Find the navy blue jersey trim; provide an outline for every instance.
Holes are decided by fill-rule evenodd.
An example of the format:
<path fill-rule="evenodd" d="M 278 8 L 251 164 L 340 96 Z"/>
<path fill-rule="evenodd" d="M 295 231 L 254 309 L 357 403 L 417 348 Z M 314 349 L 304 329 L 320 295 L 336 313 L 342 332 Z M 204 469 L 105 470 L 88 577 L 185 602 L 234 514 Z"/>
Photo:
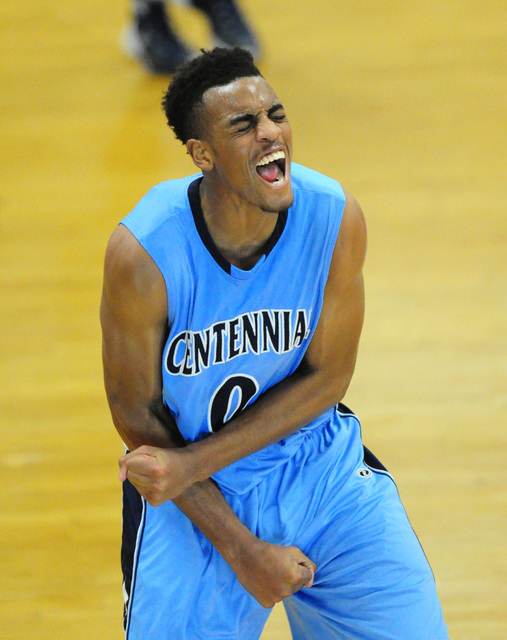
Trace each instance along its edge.
<path fill-rule="evenodd" d="M 337 404 L 337 408 L 338 412 L 344 415 L 349 415 L 353 416 L 357 418 L 357 417 L 354 412 L 341 402 Z"/>
<path fill-rule="evenodd" d="M 188 190 L 188 197 L 196 228 L 203 243 L 216 262 L 226 273 L 231 274 L 231 263 L 224 258 L 216 246 L 210 234 L 203 215 L 201 204 L 199 188 L 202 178 L 198 178 L 189 185 Z M 288 211 L 284 210 L 279 213 L 277 223 L 273 232 L 266 244 L 264 248 L 264 255 L 267 256 L 275 246 L 281 235 L 285 227 L 287 219 Z"/>
<path fill-rule="evenodd" d="M 211 255 L 220 267 L 227 273 L 231 274 L 231 265 L 219 252 L 210 234 L 204 219 L 201 205 L 199 188 L 202 178 L 198 178 L 189 185 L 188 190 L 188 196 L 196 228 L 202 241 Z"/>

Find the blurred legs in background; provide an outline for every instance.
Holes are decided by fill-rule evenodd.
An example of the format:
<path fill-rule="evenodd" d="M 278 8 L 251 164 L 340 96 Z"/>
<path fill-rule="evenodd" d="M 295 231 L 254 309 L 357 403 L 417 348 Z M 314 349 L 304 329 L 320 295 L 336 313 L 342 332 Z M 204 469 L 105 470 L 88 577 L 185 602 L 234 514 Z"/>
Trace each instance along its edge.
<path fill-rule="evenodd" d="M 142 62 L 149 71 L 160 74 L 171 74 L 181 64 L 195 55 L 194 51 L 181 39 L 172 26 L 168 8 L 164 0 L 133 0 L 131 23 L 123 34 L 123 47 L 128 54 Z M 257 58 L 260 54 L 258 41 L 241 10 L 235 0 L 188 0 L 187 4 L 203 13 L 209 22 L 214 45 L 229 47 L 237 46 L 247 49 Z"/>

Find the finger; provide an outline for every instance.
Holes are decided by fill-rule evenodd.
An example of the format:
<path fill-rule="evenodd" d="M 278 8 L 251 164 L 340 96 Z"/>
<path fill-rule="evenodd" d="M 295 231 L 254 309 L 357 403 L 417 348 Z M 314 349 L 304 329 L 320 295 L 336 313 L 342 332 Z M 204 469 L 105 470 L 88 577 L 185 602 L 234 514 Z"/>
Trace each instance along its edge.
<path fill-rule="evenodd" d="M 136 450 L 134 451 L 130 451 L 126 453 L 119 458 L 118 462 L 120 469 L 120 470 L 128 465 L 129 461 L 130 461 L 138 455 Z"/>
<path fill-rule="evenodd" d="M 154 479 L 158 474 L 159 468 L 156 458 L 149 454 L 138 454 L 137 456 L 128 460 L 126 464 L 130 477 L 135 474 L 139 478 L 143 477 L 148 480 Z"/>
<path fill-rule="evenodd" d="M 310 571 L 310 577 L 307 582 L 304 583 L 304 586 L 308 588 L 312 587 L 314 580 L 314 575 L 313 571 Z"/>
<path fill-rule="evenodd" d="M 136 451 L 126 454 L 119 458 L 119 479 L 121 483 L 129 477 L 132 483 L 133 475 L 140 476 L 144 475 L 148 477 L 149 473 L 149 463 L 153 458 L 148 454 L 141 454 Z"/>
<path fill-rule="evenodd" d="M 304 586 L 309 588 L 313 585 L 315 573 L 317 568 L 315 564 L 310 560 L 299 563 L 304 567 L 307 571 L 305 578 Z"/>
<path fill-rule="evenodd" d="M 121 456 L 118 461 L 119 467 L 119 479 L 121 483 L 127 479 L 127 468 L 126 463 L 128 458 L 128 454 L 124 454 L 126 455 Z"/>
<path fill-rule="evenodd" d="M 142 457 L 146 456 L 148 457 L 155 458 L 159 449 L 145 445 L 143 445 L 133 450 L 126 453 L 119 458 L 119 462 L 120 466 L 127 461 L 135 459 L 138 457 Z"/>
<path fill-rule="evenodd" d="M 297 588 L 298 590 L 304 586 L 308 587 L 312 586 L 313 582 L 314 574 L 312 570 L 305 565 L 301 564 L 299 566 L 300 573 L 300 577 L 298 581 L 298 585 Z"/>
<path fill-rule="evenodd" d="M 119 474 L 119 480 L 120 482 L 124 482 L 127 478 L 127 469 L 126 465 L 120 465 Z"/>
<path fill-rule="evenodd" d="M 122 482 L 128 479 L 134 486 L 140 485 L 141 486 L 149 486 L 150 475 L 141 473 L 134 466 L 134 468 L 127 462 L 120 467 L 119 476 L 119 480 Z"/>
<path fill-rule="evenodd" d="M 147 445 L 141 445 L 141 446 L 134 450 L 130 455 L 134 454 L 151 456 L 156 458 L 157 454 L 157 453 L 162 450 L 160 448 Z"/>

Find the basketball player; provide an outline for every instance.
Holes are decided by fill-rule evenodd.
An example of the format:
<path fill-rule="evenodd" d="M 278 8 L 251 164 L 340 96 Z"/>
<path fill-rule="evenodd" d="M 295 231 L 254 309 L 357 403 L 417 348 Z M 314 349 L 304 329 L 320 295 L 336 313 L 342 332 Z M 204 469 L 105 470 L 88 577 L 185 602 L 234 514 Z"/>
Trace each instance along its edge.
<path fill-rule="evenodd" d="M 365 221 L 358 203 L 336 181 L 292 162 L 292 134 L 283 104 L 243 49 L 213 49 L 181 67 L 163 98 L 168 122 L 199 170 L 198 174 L 156 185 L 114 231 L 107 249 L 102 307 L 105 383 L 114 423 L 130 452 L 120 459 L 120 479 L 124 481 L 123 565 L 127 640 L 252 640 L 259 637 L 271 606 L 283 598 L 294 639 L 441 640 L 448 638 L 430 568 L 405 513 L 392 478 L 362 443 L 359 419 L 341 403 L 353 373 L 364 310 L 362 269 L 366 243 Z"/>

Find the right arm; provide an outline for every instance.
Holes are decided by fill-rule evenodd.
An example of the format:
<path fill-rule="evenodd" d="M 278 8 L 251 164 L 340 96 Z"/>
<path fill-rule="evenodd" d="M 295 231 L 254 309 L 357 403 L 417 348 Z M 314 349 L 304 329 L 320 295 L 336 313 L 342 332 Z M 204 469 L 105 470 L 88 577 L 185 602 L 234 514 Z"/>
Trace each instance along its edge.
<path fill-rule="evenodd" d="M 162 353 L 167 336 L 168 303 L 164 280 L 157 266 L 125 227 L 120 225 L 113 233 L 106 252 L 103 292 L 101 306 L 101 321 L 103 336 L 103 362 L 106 393 L 115 427 L 126 445 L 132 451 L 144 444 L 165 449 L 184 447 L 185 443 L 171 415 L 162 401 Z M 210 541 L 230 566 L 245 589 L 266 608 L 304 587 L 311 585 L 316 567 L 298 548 L 270 544 L 259 539 L 242 524 L 224 498 L 215 482 L 209 479 L 194 484 L 181 493 L 174 503 Z M 130 466 L 128 475 L 138 487 L 143 484 L 143 476 L 135 474 L 135 464 Z M 124 467 L 120 480 L 128 478 Z M 140 454 L 146 460 L 147 454 Z"/>

